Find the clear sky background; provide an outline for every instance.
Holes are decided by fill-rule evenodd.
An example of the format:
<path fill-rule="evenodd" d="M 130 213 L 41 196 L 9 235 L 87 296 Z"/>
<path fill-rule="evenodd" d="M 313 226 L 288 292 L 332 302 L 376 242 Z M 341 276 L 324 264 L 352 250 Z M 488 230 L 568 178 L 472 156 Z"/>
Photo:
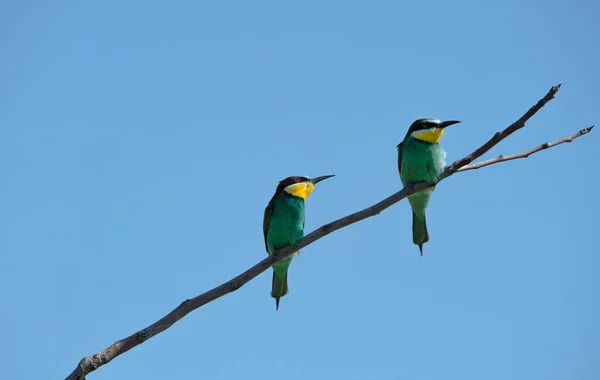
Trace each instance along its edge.
<path fill-rule="evenodd" d="M 468 153 L 524 113 L 555 84 L 563 82 L 562 90 L 526 127 L 492 150 L 488 156 L 515 153 L 571 134 L 600 120 L 598 1 L 505 1 L 359 2 L 355 1 L 251 2 L 46 1 L 6 0 L 0 2 L 0 321 L 0 377 L 4 379 L 63 379 L 80 360 L 157 320 L 182 302 L 233 277 L 265 257 L 262 232 L 263 211 L 279 180 L 290 175 L 338 175 L 318 185 L 307 203 L 306 232 L 377 202 L 401 188 L 396 167 L 396 147 L 412 120 L 422 117 L 463 120 L 449 129 L 441 141 L 450 162 Z M 599 249 L 595 240 L 599 213 L 597 152 L 600 130 L 590 135 L 525 159 L 457 175 L 439 185 L 427 211 L 431 238 L 421 258 L 411 239 L 411 213 L 405 201 L 370 219 L 332 234 L 305 249 L 290 267 L 290 290 L 277 313 L 270 294 L 271 270 L 237 291 L 196 311 L 171 328 L 88 376 L 90 380 L 159 379 L 600 379 Z"/>

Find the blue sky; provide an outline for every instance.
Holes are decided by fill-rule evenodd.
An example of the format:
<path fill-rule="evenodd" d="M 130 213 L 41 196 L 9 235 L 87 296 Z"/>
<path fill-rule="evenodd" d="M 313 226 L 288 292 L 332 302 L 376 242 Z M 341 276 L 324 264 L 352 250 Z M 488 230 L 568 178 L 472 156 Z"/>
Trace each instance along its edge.
<path fill-rule="evenodd" d="M 598 2 L 584 1 L 424 2 L 192 2 L 50 2 L 6 0 L 0 3 L 0 199 L 1 377 L 9 379 L 64 378 L 84 355 L 90 355 L 157 320 L 185 300 L 224 282 L 265 257 L 261 218 L 278 180 L 290 175 L 338 175 L 317 186 L 307 203 L 306 231 L 375 203 L 399 189 L 395 149 L 412 120 L 423 116 L 464 121 L 448 130 L 441 142 L 451 161 L 465 155 L 522 114 L 555 84 L 564 83 L 557 97 L 522 129 L 487 155 L 510 154 L 569 135 L 600 120 L 600 102 Z M 377 216 L 331 235 L 304 249 L 290 268 L 290 290 L 277 313 L 270 292 L 271 272 L 265 273 L 236 292 L 195 311 L 175 326 L 89 375 L 89 379 L 468 379 L 597 379 L 600 332 L 598 299 L 600 260 L 594 236 L 600 204 L 596 195 L 598 132 L 523 160 L 456 175 L 439 185 L 428 208 L 429 241 L 421 258 L 410 237 L 411 214 L 405 201 Z"/>

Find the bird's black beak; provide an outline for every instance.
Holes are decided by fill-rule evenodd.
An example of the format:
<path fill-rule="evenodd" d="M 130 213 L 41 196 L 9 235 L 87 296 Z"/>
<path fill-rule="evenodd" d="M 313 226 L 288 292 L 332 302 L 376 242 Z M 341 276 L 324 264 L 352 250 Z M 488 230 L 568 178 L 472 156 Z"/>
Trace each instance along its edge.
<path fill-rule="evenodd" d="M 334 175 L 325 175 L 327 176 L 322 176 L 310 179 L 310 182 L 314 184 L 318 184 L 317 183 L 324 180 L 336 176 Z"/>
<path fill-rule="evenodd" d="M 448 121 L 445 121 L 439 124 L 439 128 L 441 128 L 443 129 L 447 127 L 455 124 L 460 123 L 460 121 L 452 120 Z"/>

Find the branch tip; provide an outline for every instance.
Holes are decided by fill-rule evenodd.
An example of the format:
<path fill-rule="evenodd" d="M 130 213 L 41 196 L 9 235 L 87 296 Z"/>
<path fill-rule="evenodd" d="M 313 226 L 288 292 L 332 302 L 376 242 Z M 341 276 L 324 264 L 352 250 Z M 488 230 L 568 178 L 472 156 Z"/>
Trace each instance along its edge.
<path fill-rule="evenodd" d="M 577 134 L 575 134 L 553 142 L 546 142 L 534 148 L 521 153 L 510 155 L 504 156 L 502 155 L 495 158 L 490 159 L 474 163 L 475 164 L 466 165 L 458 169 L 458 171 L 464 171 L 478 169 L 495 163 L 509 161 L 517 159 L 528 158 L 530 155 L 546 149 L 551 148 L 564 143 L 570 143 L 574 140 L 588 133 L 591 127 L 580 130 Z"/>

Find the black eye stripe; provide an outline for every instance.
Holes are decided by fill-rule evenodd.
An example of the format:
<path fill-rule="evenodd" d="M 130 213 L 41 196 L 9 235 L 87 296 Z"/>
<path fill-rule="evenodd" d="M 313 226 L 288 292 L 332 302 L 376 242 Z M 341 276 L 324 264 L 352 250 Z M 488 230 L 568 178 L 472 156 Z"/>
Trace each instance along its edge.
<path fill-rule="evenodd" d="M 306 179 L 302 177 L 288 177 L 280 182 L 280 184 L 284 187 L 305 181 Z"/>
<path fill-rule="evenodd" d="M 430 123 L 426 122 L 423 122 L 416 126 L 415 130 L 423 130 L 431 128 L 431 127 Z"/>

